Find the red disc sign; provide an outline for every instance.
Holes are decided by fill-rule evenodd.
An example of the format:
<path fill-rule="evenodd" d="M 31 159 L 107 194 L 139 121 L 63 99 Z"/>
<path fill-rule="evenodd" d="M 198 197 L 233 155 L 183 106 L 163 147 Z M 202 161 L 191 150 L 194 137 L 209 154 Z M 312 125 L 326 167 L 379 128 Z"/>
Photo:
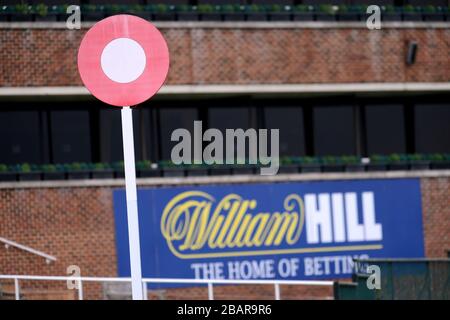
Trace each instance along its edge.
<path fill-rule="evenodd" d="M 132 15 L 116 15 L 97 22 L 85 35 L 80 45 L 78 53 L 78 69 L 82 80 L 87 89 L 97 98 L 105 103 L 117 106 L 132 106 L 144 102 L 155 94 L 163 84 L 167 75 L 169 67 L 169 53 L 167 45 L 161 33 L 148 21 Z"/>

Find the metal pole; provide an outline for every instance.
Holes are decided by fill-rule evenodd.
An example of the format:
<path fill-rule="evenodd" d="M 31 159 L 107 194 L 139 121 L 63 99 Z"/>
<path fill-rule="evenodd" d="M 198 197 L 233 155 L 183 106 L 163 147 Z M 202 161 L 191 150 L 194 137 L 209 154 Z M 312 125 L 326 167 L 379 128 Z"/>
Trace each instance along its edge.
<path fill-rule="evenodd" d="M 20 300 L 20 292 L 19 279 L 15 278 L 14 277 L 15 293 L 15 300 Z"/>
<path fill-rule="evenodd" d="M 83 295 L 83 291 L 82 280 L 80 280 L 82 279 L 78 280 L 78 298 L 79 300 L 83 300 L 84 299 Z"/>
<path fill-rule="evenodd" d="M 210 300 L 214 300 L 213 284 L 210 281 L 208 284 L 208 299 Z"/>
<path fill-rule="evenodd" d="M 148 300 L 148 290 L 147 283 L 145 282 L 143 282 L 143 300 Z"/>
<path fill-rule="evenodd" d="M 138 218 L 137 197 L 135 163 L 133 128 L 132 111 L 130 107 L 124 106 L 121 111 L 122 121 L 122 128 L 125 174 L 127 210 L 129 243 L 130 255 L 132 294 L 133 300 L 143 300 L 141 264 L 140 249 L 139 226 Z"/>
<path fill-rule="evenodd" d="M 275 300 L 280 300 L 280 287 L 278 283 L 276 283 L 274 284 L 275 292 Z"/>

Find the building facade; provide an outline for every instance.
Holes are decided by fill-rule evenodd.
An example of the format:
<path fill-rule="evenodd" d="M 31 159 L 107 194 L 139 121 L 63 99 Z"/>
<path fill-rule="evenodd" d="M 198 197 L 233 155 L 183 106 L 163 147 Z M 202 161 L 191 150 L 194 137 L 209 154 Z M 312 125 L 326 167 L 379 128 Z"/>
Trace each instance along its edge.
<path fill-rule="evenodd" d="M 156 22 L 168 43 L 172 63 L 167 81 L 155 98 L 134 109 L 137 160 L 158 163 L 169 160 L 172 147 L 171 134 L 177 127 L 193 131 L 193 122 L 200 119 L 206 128 L 255 128 L 280 129 L 280 157 L 354 156 L 359 159 L 378 154 L 450 154 L 450 63 L 450 26 L 448 22 L 384 23 L 381 30 L 368 30 L 364 23 L 342 22 Z M 122 160 L 119 110 L 96 101 L 82 85 L 76 66 L 77 49 L 84 34 L 93 23 L 84 22 L 81 30 L 68 30 L 63 22 L 0 22 L 0 150 L 0 162 L 9 166 L 19 164 L 112 163 Z M 13 247 L 0 250 L 0 274 L 66 275 L 68 266 L 77 265 L 84 276 L 125 276 L 119 217 L 116 191 L 123 188 L 123 179 L 0 182 L 0 236 L 55 256 L 58 260 L 48 263 L 40 257 Z M 137 179 L 140 191 L 183 187 L 189 190 L 200 190 L 204 187 L 222 188 L 251 197 L 261 196 L 265 191 L 251 193 L 253 186 L 269 185 L 275 191 L 283 184 L 292 185 L 292 193 L 318 182 L 317 191 L 297 191 L 303 196 L 309 192 L 323 193 L 350 192 L 352 183 L 366 183 L 361 192 L 369 192 L 380 180 L 388 186 L 402 180 L 416 185 L 418 192 L 408 201 L 404 197 L 402 188 L 396 188 L 389 199 L 374 204 L 383 209 L 387 225 L 398 230 L 398 236 L 412 236 L 419 244 L 403 251 L 405 257 L 428 258 L 447 257 L 450 247 L 449 170 L 398 171 L 282 174 L 271 177 L 252 175 L 228 175 L 221 177 L 162 177 Z M 273 298 L 273 286 L 218 286 L 215 290 L 215 298 Z M 194 298 L 207 299 L 206 287 L 193 286 L 178 288 L 159 287 L 150 289 L 150 297 L 158 299 Z M 332 287 L 298 287 L 282 285 L 281 298 L 332 298 Z M 406 226 L 391 218 L 398 207 L 405 218 L 416 213 L 420 221 Z M 100 285 L 88 284 L 85 291 L 86 297 L 101 298 L 104 291 Z M 35 292 L 44 288 L 42 284 L 24 281 L 22 288 Z M 417 47 L 416 59 L 407 59 L 412 43 Z M 394 258 L 390 241 L 383 257 Z M 65 284 L 53 284 L 51 291 L 65 290 Z M 167 245 L 163 242 L 159 248 L 166 251 Z M 322 224 L 318 232 L 324 237 Z M 328 279 L 341 279 L 331 274 Z"/>

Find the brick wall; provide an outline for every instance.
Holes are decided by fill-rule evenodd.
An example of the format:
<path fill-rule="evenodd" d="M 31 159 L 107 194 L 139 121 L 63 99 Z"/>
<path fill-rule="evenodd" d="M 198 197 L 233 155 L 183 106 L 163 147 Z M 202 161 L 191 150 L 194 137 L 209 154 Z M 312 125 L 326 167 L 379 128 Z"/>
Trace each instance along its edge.
<path fill-rule="evenodd" d="M 229 28 L 170 28 L 164 27 L 160 29 L 168 41 L 171 57 L 171 65 L 167 84 L 278 84 L 372 82 L 445 82 L 450 80 L 450 28 L 386 28 L 376 31 L 371 31 L 365 28 Z M 21 86 L 80 86 L 81 82 L 76 67 L 76 56 L 78 47 L 85 30 L 50 29 L 14 29 L 0 26 L 0 86 L 8 87 Z M 418 42 L 418 50 L 416 63 L 410 67 L 405 64 L 408 41 Z"/>
<path fill-rule="evenodd" d="M 44 259 L 13 248 L 7 249 L 0 247 L 0 274 L 62 275 L 66 275 L 66 268 L 70 265 L 79 265 L 83 276 L 117 276 L 116 261 L 114 219 L 111 187 L 38 188 L 20 189 L 2 189 L 0 184 L 0 236 L 40 250 L 57 257 L 57 261 L 47 265 Z M 450 177 L 443 178 L 421 178 L 421 184 L 426 257 L 446 257 L 450 247 Z M 244 299 L 258 298 L 263 299 L 272 299 L 274 295 L 273 286 L 218 286 L 215 290 L 215 297 L 223 299 L 229 298 Z M 282 299 L 311 298 L 332 298 L 332 291 L 331 287 L 315 287 L 281 286 Z M 194 288 L 174 289 L 150 292 L 150 298 L 175 299 L 179 298 L 200 299 L 207 299 L 208 295 L 205 286 Z M 101 298 L 102 291 L 99 285 L 85 284 L 86 298 Z M 21 283 L 23 288 L 43 289 L 42 285 L 30 281 Z M 65 282 L 51 285 L 53 289 L 65 290 Z"/>
<path fill-rule="evenodd" d="M 76 188 L 44 189 L 6 189 L 0 190 L 0 236 L 31 247 L 57 257 L 57 261 L 47 264 L 45 259 L 15 248 L 6 249 L 0 248 L 0 274 L 59 275 L 66 275 L 66 268 L 71 265 L 78 265 L 83 275 L 108 276 L 116 276 L 116 269 L 115 234 L 113 217 L 112 196 L 111 190 L 107 188 Z M 65 289 L 65 282 L 52 283 L 52 289 Z M 43 287 L 29 281 L 22 284 L 24 288 L 31 286 Z"/>
<path fill-rule="evenodd" d="M 425 240 L 425 251 L 427 257 L 446 257 L 450 251 L 450 178 L 437 178 L 433 179 L 421 179 L 422 203 Z"/>

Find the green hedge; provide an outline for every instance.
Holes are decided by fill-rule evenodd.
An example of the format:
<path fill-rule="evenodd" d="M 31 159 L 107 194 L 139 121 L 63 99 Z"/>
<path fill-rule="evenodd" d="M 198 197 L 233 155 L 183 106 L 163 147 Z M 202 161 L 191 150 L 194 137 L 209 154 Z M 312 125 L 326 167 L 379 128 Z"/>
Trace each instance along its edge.
<path fill-rule="evenodd" d="M 111 163 L 92 163 L 76 162 L 68 164 L 47 164 L 39 165 L 26 163 L 13 165 L 0 164 L 0 173 L 5 172 L 25 173 L 32 172 L 62 172 L 85 171 L 105 171 L 109 170 L 122 171 L 124 167 L 123 161 Z M 373 155 L 369 157 L 371 164 L 402 164 L 427 162 L 432 163 L 446 163 L 450 162 L 450 154 L 443 154 L 437 153 L 435 154 L 402 154 L 380 155 Z M 312 157 L 307 156 L 301 157 L 280 157 L 280 165 L 319 165 L 323 166 L 336 165 L 353 165 L 362 164 L 362 159 L 356 156 L 350 155 L 334 156 Z M 162 161 L 155 163 L 146 160 L 136 162 L 136 168 L 139 170 L 149 170 L 159 168 L 177 167 L 192 168 L 210 168 L 211 165 L 202 164 L 198 165 L 176 165 L 169 161 Z M 228 165 L 213 165 L 211 166 L 222 167 Z"/>
<path fill-rule="evenodd" d="M 450 162 L 450 154 L 441 154 L 437 153 L 435 154 L 402 154 L 380 155 L 372 155 L 370 158 L 371 163 L 384 164 L 406 163 L 429 162 L 437 163 L 442 162 Z"/>
<path fill-rule="evenodd" d="M 137 4 L 133 5 L 103 4 L 105 5 L 81 5 L 81 12 L 100 12 L 116 14 L 119 13 L 141 13 L 145 12 L 156 13 L 181 12 L 214 13 L 227 13 L 244 12 L 249 14 L 254 13 L 277 13 L 281 12 L 296 13 L 321 13 L 334 14 L 351 12 L 365 14 L 368 6 L 360 5 L 329 5 L 325 4 L 317 5 L 293 5 L 295 6 L 273 4 L 273 5 L 254 4 L 250 5 L 236 5 L 228 4 L 220 5 L 202 4 L 197 6 L 185 5 L 171 5 L 160 3 L 161 4 L 141 5 Z M 5 5 L 0 7 L 0 12 L 19 14 L 36 14 L 44 16 L 50 13 L 66 13 L 67 4 L 63 5 L 55 5 L 49 6 L 44 3 L 32 5 L 23 4 L 11 5 Z M 449 7 L 434 6 L 430 5 L 422 6 L 413 6 L 409 5 L 399 7 L 389 6 L 380 6 L 383 12 L 415 13 L 440 13 L 449 12 Z"/>

